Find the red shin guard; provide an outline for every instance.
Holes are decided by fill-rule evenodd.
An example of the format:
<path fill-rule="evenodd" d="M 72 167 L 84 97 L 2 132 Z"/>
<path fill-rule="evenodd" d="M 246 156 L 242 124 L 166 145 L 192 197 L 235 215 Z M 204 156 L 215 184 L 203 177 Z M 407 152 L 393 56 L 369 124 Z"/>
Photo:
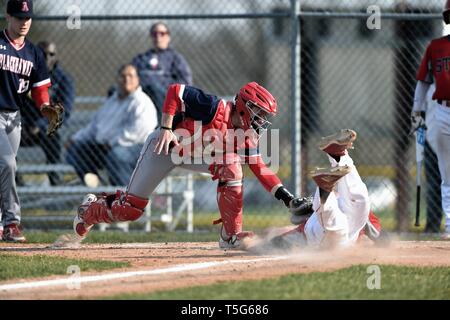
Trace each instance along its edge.
<path fill-rule="evenodd" d="M 81 217 L 86 224 L 91 225 L 101 223 L 111 223 L 112 219 L 109 214 L 109 209 L 107 199 L 107 197 L 112 195 L 103 196 L 94 202 L 90 203 L 81 215 Z M 79 210 L 83 207 L 82 205 Z"/>
<path fill-rule="evenodd" d="M 121 194 L 112 204 L 111 211 L 114 221 L 134 221 L 140 218 L 143 213 L 145 208 L 149 201 L 150 200 L 142 198 L 129 194 Z"/>
<path fill-rule="evenodd" d="M 108 223 L 124 221 L 136 221 L 143 213 L 143 211 L 149 200 L 132 195 L 123 193 L 121 191 L 117 191 L 117 193 L 104 196 L 94 202 L 90 203 L 87 209 L 83 212 L 82 217 L 83 220 L 86 224 L 91 225 L 101 223 Z M 115 199 L 114 202 L 110 200 Z"/>
<path fill-rule="evenodd" d="M 242 180 L 243 178 L 242 167 L 240 163 L 240 157 L 236 154 L 227 154 L 224 158 L 224 163 L 211 165 L 210 169 L 213 176 L 213 180 L 219 179 L 219 182 L 217 190 L 217 200 L 221 218 L 213 223 L 223 222 L 222 238 L 235 236 L 242 231 L 243 194 Z"/>
<path fill-rule="evenodd" d="M 226 235 L 230 237 L 239 233 L 242 231 L 242 223 L 243 201 L 243 197 L 242 186 L 219 186 L 218 191 L 217 200 L 223 226 Z"/>

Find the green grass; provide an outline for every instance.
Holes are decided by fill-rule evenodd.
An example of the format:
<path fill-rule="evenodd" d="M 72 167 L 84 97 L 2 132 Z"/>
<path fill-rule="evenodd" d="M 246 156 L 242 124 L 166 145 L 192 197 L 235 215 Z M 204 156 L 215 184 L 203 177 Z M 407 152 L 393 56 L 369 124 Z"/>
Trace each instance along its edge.
<path fill-rule="evenodd" d="M 58 257 L 53 257 L 44 255 L 22 256 L 7 254 L 0 254 L 0 280 L 8 280 L 16 278 L 21 278 L 40 277 L 54 275 L 61 275 L 68 274 L 67 270 L 69 266 L 78 266 L 81 272 L 91 270 L 98 271 L 117 268 L 128 267 L 130 263 L 126 262 L 121 262 L 93 260 L 81 260 Z"/>
<path fill-rule="evenodd" d="M 149 299 L 182 300 L 187 299 L 202 300 L 221 299 L 254 300 L 276 299 L 280 300 L 323 299 L 450 299 L 450 267 L 420 267 L 380 266 L 381 274 L 380 289 L 368 289 L 367 282 L 373 273 L 368 274 L 366 265 L 359 265 L 333 272 L 317 272 L 306 274 L 292 274 L 276 278 L 256 281 L 227 282 L 206 286 L 199 286 L 146 294 L 124 294 L 109 298 L 116 299 Z"/>
<path fill-rule="evenodd" d="M 142 231 L 138 232 L 134 231 L 126 233 L 121 231 L 109 231 L 101 232 L 98 230 L 93 230 L 86 239 L 82 243 L 133 243 L 138 242 L 142 243 L 149 242 L 197 242 L 218 241 L 218 232 L 197 232 L 193 233 L 181 232 L 155 232 L 147 233 Z M 30 231 L 25 233 L 28 243 L 52 243 L 61 235 L 72 231 L 68 230 L 69 231 L 50 231 L 46 232 L 42 231 Z"/>

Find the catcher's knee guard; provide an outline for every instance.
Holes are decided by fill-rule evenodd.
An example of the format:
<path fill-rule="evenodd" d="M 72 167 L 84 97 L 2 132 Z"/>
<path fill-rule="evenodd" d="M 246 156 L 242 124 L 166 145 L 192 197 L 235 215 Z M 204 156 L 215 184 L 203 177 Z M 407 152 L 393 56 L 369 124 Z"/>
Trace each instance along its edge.
<path fill-rule="evenodd" d="M 108 194 L 95 201 L 90 203 L 82 212 L 80 212 L 83 222 L 89 225 L 101 223 L 108 223 L 126 221 L 136 221 L 143 213 L 143 211 L 149 200 L 118 191 L 114 194 Z M 83 208 L 81 205 L 79 211 Z"/>
<path fill-rule="evenodd" d="M 241 232 L 242 230 L 243 193 L 242 179 L 243 177 L 241 163 L 233 163 L 231 164 L 224 164 L 220 165 L 220 171 L 219 182 L 217 190 L 217 198 L 218 206 L 221 217 L 221 221 L 223 224 L 223 229 L 220 236 L 226 240 L 225 236 L 229 238 Z"/>
<path fill-rule="evenodd" d="M 116 200 L 112 204 L 111 209 L 111 213 L 114 221 L 134 221 L 138 219 L 142 216 L 143 212 L 149 201 L 148 199 L 141 198 L 130 194 L 122 193 L 118 192 Z"/>
<path fill-rule="evenodd" d="M 105 194 L 97 200 L 91 202 L 83 203 L 78 209 L 78 214 L 84 223 L 88 225 L 92 225 L 100 223 L 112 223 L 112 218 L 110 215 L 110 210 L 112 201 L 116 198 L 116 194 L 112 193 L 113 194 Z"/>

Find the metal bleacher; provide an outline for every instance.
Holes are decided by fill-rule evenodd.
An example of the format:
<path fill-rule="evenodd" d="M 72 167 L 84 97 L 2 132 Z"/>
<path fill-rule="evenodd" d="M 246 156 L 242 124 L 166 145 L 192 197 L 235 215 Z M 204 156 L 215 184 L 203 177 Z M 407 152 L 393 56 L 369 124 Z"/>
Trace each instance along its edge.
<path fill-rule="evenodd" d="M 137 221 L 144 225 L 144 231 L 150 232 L 152 228 L 152 221 L 160 221 L 164 223 L 167 231 L 174 231 L 183 215 L 186 214 L 186 232 L 193 232 L 193 201 L 194 197 L 193 186 L 193 173 L 189 173 L 182 175 L 173 175 L 169 176 L 164 180 L 153 194 L 153 196 L 166 197 L 166 213 L 158 216 L 152 216 L 151 200 L 145 209 L 144 215 Z M 124 190 L 124 186 L 99 186 L 95 188 L 80 185 L 50 186 L 32 185 L 34 186 L 24 186 L 18 187 L 19 198 L 30 196 L 37 196 L 43 199 L 53 201 L 73 201 L 73 195 L 81 201 L 84 195 L 90 193 L 98 195 L 104 193 L 113 193 L 117 190 Z M 39 221 L 71 221 L 74 216 L 57 216 L 45 215 L 43 216 L 31 216 L 23 217 L 23 220 L 28 222 Z M 185 187 L 181 190 L 173 190 L 174 181 L 180 181 Z M 173 201 L 174 197 L 181 197 L 181 204 L 174 210 Z M 129 231 L 129 223 L 121 223 L 116 226 L 125 231 Z M 18 169 L 19 172 L 26 172 L 31 173 L 30 168 L 24 166 L 24 170 Z M 108 225 L 102 224 L 99 229 L 105 231 Z M 34 173 L 42 173 L 36 164 Z M 39 206 L 40 201 L 35 201 L 35 207 Z M 28 207 L 33 206 L 28 203 Z M 57 196 L 64 198 L 56 198 Z"/>
<path fill-rule="evenodd" d="M 150 232 L 152 228 L 152 221 L 159 221 L 163 222 L 167 231 L 174 231 L 184 213 L 186 217 L 186 232 L 193 232 L 193 203 L 194 199 L 193 186 L 193 173 L 177 172 L 167 177 L 154 192 L 153 196 L 165 197 L 166 207 L 166 213 L 156 216 L 152 216 L 151 200 L 146 208 L 145 213 L 138 221 L 143 224 L 144 231 Z M 79 183 L 54 186 L 39 183 L 37 184 L 28 184 L 17 188 L 22 204 L 22 208 L 33 209 L 41 209 L 47 202 L 69 203 L 80 203 L 85 194 L 92 193 L 98 195 L 104 193 L 113 193 L 117 190 L 125 190 L 124 186 L 101 185 L 94 188 L 83 185 Z M 52 171 L 67 175 L 77 176 L 71 165 L 63 163 L 52 165 L 46 164 L 42 156 L 43 152 L 37 147 L 21 147 L 18 156 L 17 173 L 23 175 L 44 175 Z M 70 128 L 61 132 L 64 141 L 76 130 L 86 124 L 87 113 L 92 111 L 79 111 L 75 109 L 70 120 Z M 28 215 L 23 217 L 23 221 L 31 222 L 38 221 L 42 222 L 49 221 L 70 221 L 74 216 L 42 215 Z M 103 102 L 103 97 L 78 97 L 75 104 L 90 104 Z M 117 227 L 125 231 L 129 230 L 129 223 L 118 223 Z M 175 211 L 174 204 L 174 197 L 180 198 L 179 204 Z M 102 223 L 100 230 L 105 230 L 108 226 Z M 177 188 L 174 188 L 174 183 L 177 183 Z"/>

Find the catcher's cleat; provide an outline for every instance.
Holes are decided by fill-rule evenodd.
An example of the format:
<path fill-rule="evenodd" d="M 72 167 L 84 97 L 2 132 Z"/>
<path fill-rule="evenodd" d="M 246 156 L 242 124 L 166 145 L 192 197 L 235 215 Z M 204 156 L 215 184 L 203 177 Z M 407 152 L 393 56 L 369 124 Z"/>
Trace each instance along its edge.
<path fill-rule="evenodd" d="M 83 215 L 85 211 L 89 206 L 91 203 L 96 201 L 97 197 L 93 194 L 87 194 L 84 198 L 81 205 L 79 206 L 77 214 L 74 219 L 73 226 L 74 231 L 76 235 L 83 239 L 85 238 L 87 234 L 93 226 L 93 225 L 85 223 L 83 219 Z"/>
<path fill-rule="evenodd" d="M 241 250 L 246 248 L 245 240 L 249 239 L 253 237 L 254 237 L 254 233 L 250 231 L 242 231 L 232 236 L 225 239 L 224 239 L 222 235 L 221 236 L 219 240 L 219 247 L 222 249 L 241 249 Z"/>
<path fill-rule="evenodd" d="M 351 167 L 346 165 L 344 166 L 340 166 L 329 168 L 316 168 L 312 173 L 312 179 L 316 182 L 317 186 L 327 192 L 331 192 L 335 186 L 338 180 L 347 174 L 351 171 Z"/>
<path fill-rule="evenodd" d="M 319 145 L 319 149 L 333 156 L 343 156 L 346 150 L 353 147 L 353 142 L 356 140 L 357 134 L 354 130 L 348 129 L 344 129 L 332 135 L 321 138 Z"/>

